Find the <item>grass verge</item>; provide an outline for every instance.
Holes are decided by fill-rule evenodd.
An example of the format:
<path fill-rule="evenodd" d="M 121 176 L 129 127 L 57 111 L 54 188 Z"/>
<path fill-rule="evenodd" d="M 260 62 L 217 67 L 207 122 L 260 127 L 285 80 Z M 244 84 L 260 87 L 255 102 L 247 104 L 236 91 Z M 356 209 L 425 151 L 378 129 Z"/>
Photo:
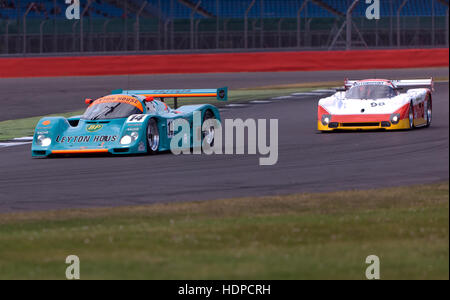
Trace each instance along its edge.
<path fill-rule="evenodd" d="M 35 127 L 38 122 L 43 116 L 38 116 L 36 117 L 25 118 L 21 119 L 4 121 L 0 122 L 0 141 L 10 140 L 10 139 L 28 136 L 33 136 Z M 59 116 L 68 117 L 83 114 L 84 111 L 76 111 L 78 112 L 63 113 L 59 114 L 47 115 L 50 116 Z"/>
<path fill-rule="evenodd" d="M 136 207 L 108 208 L 0 215 L 0 279 L 65 279 L 65 257 L 74 254 L 81 258 L 81 279 L 365 279 L 366 256 L 374 254 L 381 258 L 381 279 L 449 279 L 449 182 L 444 183 L 362 191 L 349 191 L 320 194 L 303 194 L 284 196 L 235 199 Z"/>
<path fill-rule="evenodd" d="M 310 84 L 307 86 L 303 85 L 297 86 L 280 86 L 261 89 L 262 88 L 249 89 L 231 90 L 229 94 L 229 102 L 242 102 L 260 99 L 265 99 L 278 96 L 283 96 L 298 92 L 309 91 L 314 88 L 326 88 L 323 84 Z M 36 116 L 38 117 L 25 118 L 21 119 L 4 121 L 0 122 L 0 141 L 3 141 L 19 137 L 28 136 L 33 136 L 35 126 L 40 119 L 45 116 Z M 228 102 L 220 102 L 214 99 L 204 98 L 186 98 L 179 101 L 179 105 L 199 104 L 210 103 L 218 106 Z M 74 111 L 76 112 L 63 113 L 51 116 L 59 116 L 68 117 L 83 114 L 84 111 Z M 168 99 L 167 103 L 171 106 L 173 105 L 173 100 Z"/>

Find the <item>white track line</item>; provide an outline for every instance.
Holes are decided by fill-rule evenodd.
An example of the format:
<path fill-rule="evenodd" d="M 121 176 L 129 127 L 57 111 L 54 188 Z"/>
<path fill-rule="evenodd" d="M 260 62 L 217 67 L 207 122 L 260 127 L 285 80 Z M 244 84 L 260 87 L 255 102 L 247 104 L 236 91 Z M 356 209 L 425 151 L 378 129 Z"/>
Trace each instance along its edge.
<path fill-rule="evenodd" d="M 282 96 L 271 98 L 273 100 L 279 100 L 292 98 L 292 94 L 291 96 Z"/>
<path fill-rule="evenodd" d="M 244 107 L 248 105 L 245 104 L 230 104 L 226 105 L 226 107 Z"/>
<path fill-rule="evenodd" d="M 31 144 L 33 140 L 33 137 L 21 137 L 19 138 L 15 138 L 11 141 L 4 142 L 0 142 L 0 148 L 4 148 L 8 147 L 19 146 L 29 144 Z"/>
<path fill-rule="evenodd" d="M 262 100 L 253 100 L 255 101 L 250 101 L 250 103 L 257 104 L 273 103 L 271 102 L 273 101 Z"/>
<path fill-rule="evenodd" d="M 326 94 L 329 93 L 334 93 L 337 91 L 334 89 L 317 89 L 319 90 L 314 90 L 311 92 L 322 93 Z"/>
<path fill-rule="evenodd" d="M 328 93 L 318 92 L 304 92 L 300 93 L 296 93 L 290 94 L 293 96 L 319 96 L 327 94 Z"/>
<path fill-rule="evenodd" d="M 19 141 L 28 142 L 33 140 L 33 137 L 22 137 L 20 138 L 14 138 L 14 141 Z"/>
<path fill-rule="evenodd" d="M 0 143 L 0 148 L 11 147 L 15 146 L 19 146 L 33 143 L 31 142 L 23 142 L 19 143 L 19 142 L 14 143 L 10 142 L 12 143 Z"/>

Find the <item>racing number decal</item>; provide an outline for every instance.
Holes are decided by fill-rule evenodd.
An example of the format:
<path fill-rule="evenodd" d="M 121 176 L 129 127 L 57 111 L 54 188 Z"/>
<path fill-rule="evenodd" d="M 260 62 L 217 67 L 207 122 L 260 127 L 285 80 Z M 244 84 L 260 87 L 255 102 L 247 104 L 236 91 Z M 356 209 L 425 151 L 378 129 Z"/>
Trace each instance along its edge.
<path fill-rule="evenodd" d="M 178 127 L 180 126 L 180 121 L 183 120 L 190 124 L 192 130 L 192 126 L 190 123 L 188 119 L 181 118 L 177 118 L 175 119 L 167 119 L 167 137 L 170 138 L 174 137 L 175 135 L 175 133 L 179 133 L 180 131 Z M 178 129 L 175 129 L 176 128 Z"/>
<path fill-rule="evenodd" d="M 142 115 L 142 114 L 140 115 L 131 115 L 127 120 L 128 124 L 130 122 L 138 123 L 140 123 L 144 122 L 145 118 L 146 115 Z"/>
<path fill-rule="evenodd" d="M 174 136 L 174 124 L 173 120 L 167 120 L 167 135 L 170 139 L 171 138 Z"/>
<path fill-rule="evenodd" d="M 383 106 L 386 104 L 383 102 L 376 103 L 378 102 L 372 102 L 371 105 L 371 107 L 382 106 Z"/>

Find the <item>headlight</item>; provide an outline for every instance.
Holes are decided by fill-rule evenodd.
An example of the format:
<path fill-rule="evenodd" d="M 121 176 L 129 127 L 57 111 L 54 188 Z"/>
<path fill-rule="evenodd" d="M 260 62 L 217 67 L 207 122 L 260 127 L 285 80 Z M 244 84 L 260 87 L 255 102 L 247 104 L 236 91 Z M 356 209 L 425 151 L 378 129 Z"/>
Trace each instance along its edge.
<path fill-rule="evenodd" d="M 131 136 L 127 135 L 123 136 L 120 142 L 123 145 L 130 144 L 133 140 Z"/>
<path fill-rule="evenodd" d="M 132 132 L 131 135 L 131 137 L 134 139 L 132 140 L 137 140 L 139 136 L 140 135 L 136 132 Z"/>
<path fill-rule="evenodd" d="M 327 126 L 331 121 L 331 115 L 322 115 L 321 122 L 324 126 Z"/>
<path fill-rule="evenodd" d="M 130 144 L 138 139 L 139 135 L 137 132 L 133 132 L 129 135 L 124 135 L 120 141 L 121 144 L 124 145 Z"/>
<path fill-rule="evenodd" d="M 51 145 L 51 139 L 42 135 L 39 135 L 37 138 L 37 144 L 43 147 L 47 147 Z"/>
<path fill-rule="evenodd" d="M 394 114 L 392 114 L 390 118 L 391 123 L 394 124 L 398 124 L 400 120 L 400 114 L 396 113 Z"/>

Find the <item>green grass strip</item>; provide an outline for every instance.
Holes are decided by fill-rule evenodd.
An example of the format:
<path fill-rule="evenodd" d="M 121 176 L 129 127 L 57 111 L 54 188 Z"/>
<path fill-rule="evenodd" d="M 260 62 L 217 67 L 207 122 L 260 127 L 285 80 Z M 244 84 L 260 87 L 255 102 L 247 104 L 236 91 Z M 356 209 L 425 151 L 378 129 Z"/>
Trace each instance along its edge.
<path fill-rule="evenodd" d="M 65 258 L 69 255 L 78 255 L 81 261 L 81 279 L 365 279 L 366 256 L 377 255 L 381 261 L 381 279 L 449 279 L 449 183 L 358 191 L 349 191 L 319 194 L 302 194 L 272 197 L 255 197 L 188 203 L 164 204 L 136 207 L 106 208 L 0 215 L 0 279 L 65 279 Z"/>

